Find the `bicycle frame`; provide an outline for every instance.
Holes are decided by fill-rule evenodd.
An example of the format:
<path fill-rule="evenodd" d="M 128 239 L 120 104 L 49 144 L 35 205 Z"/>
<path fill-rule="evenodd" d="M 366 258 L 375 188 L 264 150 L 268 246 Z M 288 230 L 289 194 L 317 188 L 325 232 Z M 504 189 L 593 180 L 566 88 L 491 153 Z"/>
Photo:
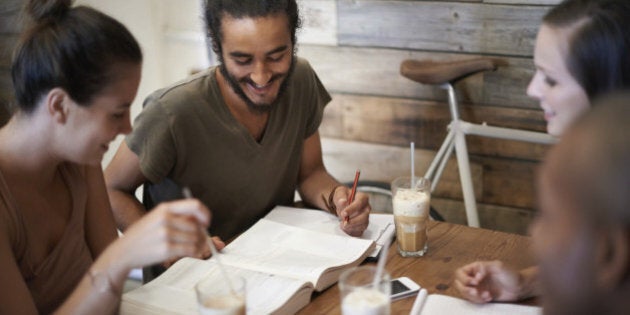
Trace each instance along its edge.
<path fill-rule="evenodd" d="M 475 135 L 485 137 L 520 141 L 525 142 L 544 144 L 553 144 L 558 140 L 546 133 L 522 130 L 502 127 L 489 126 L 485 124 L 477 124 L 464 121 L 459 118 L 458 105 L 454 88 L 450 82 L 439 86 L 447 91 L 448 95 L 449 110 L 452 119 L 448 126 L 448 134 L 426 172 L 425 177 L 431 179 L 431 193 L 435 190 L 447 162 L 455 149 L 465 207 L 468 226 L 479 227 L 479 220 L 474 193 L 467 146 L 465 136 L 468 135 Z"/>

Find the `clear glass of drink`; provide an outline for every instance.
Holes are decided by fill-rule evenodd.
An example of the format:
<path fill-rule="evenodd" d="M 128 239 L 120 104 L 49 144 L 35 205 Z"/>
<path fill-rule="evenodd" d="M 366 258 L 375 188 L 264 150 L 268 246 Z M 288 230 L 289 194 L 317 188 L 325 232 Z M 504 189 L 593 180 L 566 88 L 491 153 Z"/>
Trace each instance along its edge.
<path fill-rule="evenodd" d="M 344 315 L 390 315 L 390 299 L 391 287 L 389 274 L 384 269 L 380 278 L 374 287 L 374 279 L 376 275 L 376 266 L 372 265 L 365 265 L 352 268 L 343 272 L 340 276 L 339 281 L 339 285 L 342 313 Z"/>
<path fill-rule="evenodd" d="M 430 203 L 430 181 L 422 177 L 414 177 L 413 180 L 408 176 L 403 176 L 395 179 L 391 184 L 393 209 L 398 247 L 399 254 L 404 257 L 417 257 L 422 256 L 428 251 L 427 223 L 429 219 Z"/>
<path fill-rule="evenodd" d="M 229 275 L 231 285 L 225 282 L 225 277 L 219 274 L 212 274 L 195 285 L 195 290 L 197 298 L 199 314 L 204 315 L 246 315 L 246 283 L 245 279 L 239 276 Z"/>

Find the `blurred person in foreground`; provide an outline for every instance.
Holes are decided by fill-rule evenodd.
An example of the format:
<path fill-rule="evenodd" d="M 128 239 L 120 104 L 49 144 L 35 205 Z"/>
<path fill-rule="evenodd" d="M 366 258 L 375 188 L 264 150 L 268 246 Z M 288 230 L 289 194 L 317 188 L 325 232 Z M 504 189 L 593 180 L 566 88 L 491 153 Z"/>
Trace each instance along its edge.
<path fill-rule="evenodd" d="M 630 94 L 626 93 L 607 97 L 595 102 L 596 106 L 580 118 L 567 131 L 560 142 L 549 153 L 539 173 L 537 189 L 540 212 L 530 228 L 533 240 L 533 248 L 538 264 L 536 291 L 542 295 L 544 314 L 627 314 L 630 309 L 630 131 L 627 127 L 630 120 Z M 460 268 L 456 273 L 455 285 L 463 296 L 472 300 L 487 296 L 499 301 L 508 288 L 513 288 L 516 297 L 523 279 L 515 273 L 501 272 L 489 277 L 493 269 L 510 270 L 499 262 L 490 262 L 486 265 L 476 263 Z"/>

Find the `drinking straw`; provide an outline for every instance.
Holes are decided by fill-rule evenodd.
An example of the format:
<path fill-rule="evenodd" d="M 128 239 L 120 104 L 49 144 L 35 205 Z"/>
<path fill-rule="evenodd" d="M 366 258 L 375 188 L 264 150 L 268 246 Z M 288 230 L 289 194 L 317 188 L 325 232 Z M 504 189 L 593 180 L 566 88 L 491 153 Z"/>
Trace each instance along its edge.
<path fill-rule="evenodd" d="M 422 288 L 419 292 L 413 304 L 412 308 L 410 312 L 410 315 L 418 315 L 420 314 L 428 293 L 426 289 Z"/>
<path fill-rule="evenodd" d="M 233 284 L 232 284 L 224 267 L 219 256 L 219 253 L 214 244 L 209 233 L 207 233 L 207 243 L 211 250 L 213 258 L 215 258 L 219 267 L 221 273 L 224 277 L 227 282 L 229 287 L 232 294 L 236 294 Z M 182 190 L 184 197 L 188 199 L 192 199 L 193 197 L 191 192 L 188 187 L 184 187 Z"/>
<path fill-rule="evenodd" d="M 378 284 L 381 280 L 386 260 L 387 259 L 388 249 L 390 246 L 391 239 L 387 238 L 381 249 L 380 256 L 377 263 L 377 267 L 374 279 L 373 280 L 372 287 L 376 289 Z"/>
<path fill-rule="evenodd" d="M 415 152 L 414 146 L 414 142 L 411 142 L 410 145 L 410 151 L 411 159 L 410 157 L 411 163 L 411 174 L 410 178 L 411 182 L 410 183 L 410 188 L 413 188 L 414 186 L 414 178 L 415 174 L 414 167 L 415 163 L 414 156 L 414 150 Z"/>

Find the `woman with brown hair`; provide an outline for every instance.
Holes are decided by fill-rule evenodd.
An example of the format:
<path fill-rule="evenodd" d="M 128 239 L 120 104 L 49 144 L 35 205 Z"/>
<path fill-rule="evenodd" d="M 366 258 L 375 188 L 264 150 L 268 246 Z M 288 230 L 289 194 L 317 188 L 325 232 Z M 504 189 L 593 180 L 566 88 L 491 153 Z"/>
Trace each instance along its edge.
<path fill-rule="evenodd" d="M 0 314 L 75 313 L 114 313 L 118 306 L 124 281 L 132 268 L 185 256 L 198 256 L 208 251 L 205 230 L 210 221 L 208 209 L 195 199 L 161 204 L 118 239 L 100 164 L 110 142 L 117 136 L 131 132 L 129 108 L 136 94 L 140 79 L 142 55 L 137 42 L 124 26 L 110 17 L 88 7 L 71 7 L 71 0 L 32 0 L 25 9 L 33 20 L 22 36 L 15 52 L 11 69 L 17 103 L 17 107 L 11 119 L 0 131 L 0 252 Z"/>
<path fill-rule="evenodd" d="M 547 132 L 555 136 L 562 136 L 578 118 L 595 107 L 607 105 L 594 100 L 615 90 L 630 89 L 630 5 L 630 0 L 565 0 L 546 14 L 538 34 L 534 54 L 536 72 L 528 88 L 527 94 L 537 100 L 544 111 L 547 122 Z M 476 261 L 456 270 L 454 284 L 463 297 L 477 303 L 483 303 L 493 301 L 514 301 L 524 299 L 540 293 L 539 267 L 535 266 L 521 270 L 514 270 L 499 261 Z M 577 142 L 573 145 L 584 145 Z"/>

